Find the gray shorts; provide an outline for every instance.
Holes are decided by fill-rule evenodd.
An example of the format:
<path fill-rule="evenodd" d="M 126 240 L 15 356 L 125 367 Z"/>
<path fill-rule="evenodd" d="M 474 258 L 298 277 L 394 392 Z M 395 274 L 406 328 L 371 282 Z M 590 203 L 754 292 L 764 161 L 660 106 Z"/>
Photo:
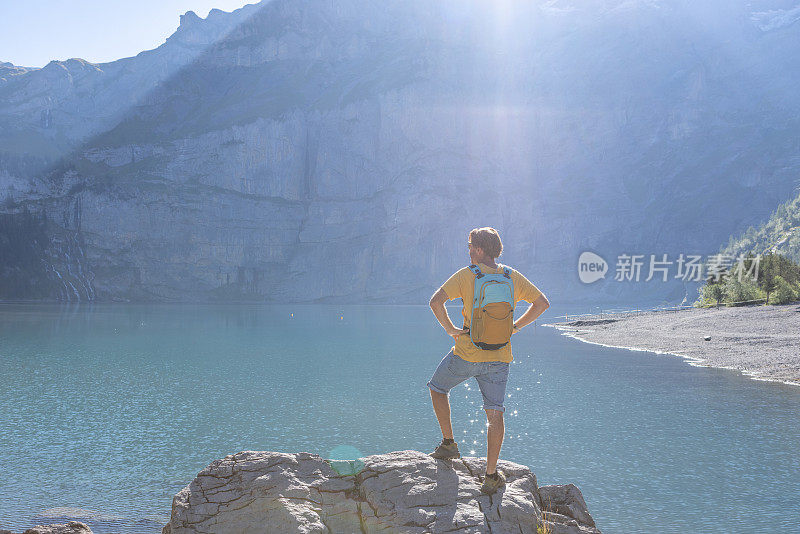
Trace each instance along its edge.
<path fill-rule="evenodd" d="M 476 378 L 483 397 L 483 408 L 497 410 L 504 413 L 505 409 L 503 405 L 509 371 L 510 363 L 498 361 L 484 362 L 469 362 L 454 354 L 452 349 L 442 360 L 427 385 L 432 390 L 444 394 L 448 394 L 449 390 L 473 376 Z"/>

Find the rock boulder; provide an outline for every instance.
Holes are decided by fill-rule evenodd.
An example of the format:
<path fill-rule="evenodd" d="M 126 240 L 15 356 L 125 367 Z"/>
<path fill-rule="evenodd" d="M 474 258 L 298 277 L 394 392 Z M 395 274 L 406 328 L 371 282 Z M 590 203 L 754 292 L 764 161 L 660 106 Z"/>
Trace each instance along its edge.
<path fill-rule="evenodd" d="M 58 524 L 38 525 L 32 528 L 26 530 L 21 534 L 92 534 L 92 530 L 85 524 L 77 521 L 70 521 L 66 523 Z M 14 534 L 10 531 L 0 529 L 0 534 Z"/>
<path fill-rule="evenodd" d="M 450 532 L 476 533 L 480 532 L 536 534 L 537 530 L 554 534 L 600 534 L 578 488 L 571 484 L 539 487 L 534 473 L 526 466 L 503 460 L 497 466 L 506 474 L 507 484 L 492 496 L 482 494 L 480 488 L 485 467 L 485 458 L 467 457 L 450 461 L 437 460 L 420 451 L 406 450 L 370 456 L 349 462 L 326 460 L 315 454 L 245 451 L 214 461 L 173 498 L 171 520 L 163 529 L 163 534 L 284 532 L 313 533 L 357 533 L 388 532 L 405 533 Z"/>

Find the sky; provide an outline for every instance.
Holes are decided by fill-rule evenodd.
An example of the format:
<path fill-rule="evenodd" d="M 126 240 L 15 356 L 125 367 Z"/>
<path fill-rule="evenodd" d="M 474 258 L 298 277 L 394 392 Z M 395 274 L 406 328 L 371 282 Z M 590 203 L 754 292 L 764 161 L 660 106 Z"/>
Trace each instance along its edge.
<path fill-rule="evenodd" d="M 42 67 L 52 60 L 62 60 L 77 57 L 97 64 L 135 55 L 142 51 L 155 48 L 177 29 L 180 15 L 191 10 L 204 19 L 213 7 L 229 12 L 257 0 L 32 0 L 0 0 L 0 61 L 31 67 Z"/>

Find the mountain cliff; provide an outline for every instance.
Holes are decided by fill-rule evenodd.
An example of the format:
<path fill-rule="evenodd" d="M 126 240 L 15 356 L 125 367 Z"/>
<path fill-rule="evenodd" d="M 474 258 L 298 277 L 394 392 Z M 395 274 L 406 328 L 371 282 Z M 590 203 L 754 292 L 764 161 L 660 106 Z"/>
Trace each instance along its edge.
<path fill-rule="evenodd" d="M 157 49 L 111 63 L 93 64 L 77 59 L 51 63 L 41 69 L 0 68 L 0 298 L 55 298 L 65 300 L 236 300 L 324 302 L 424 302 L 443 280 L 468 261 L 465 239 L 470 228 L 487 225 L 498 227 L 507 249 L 500 260 L 524 272 L 552 301 L 590 304 L 679 302 L 693 287 L 678 280 L 632 283 L 607 279 L 585 286 L 577 278 L 577 257 L 591 249 L 613 264 L 618 254 L 712 254 L 732 235 L 762 221 L 797 185 L 798 67 L 790 60 L 800 52 L 793 7 L 773 2 L 593 1 L 589 2 L 270 0 L 228 13 L 214 10 L 205 20 L 187 12 L 175 34 Z"/>

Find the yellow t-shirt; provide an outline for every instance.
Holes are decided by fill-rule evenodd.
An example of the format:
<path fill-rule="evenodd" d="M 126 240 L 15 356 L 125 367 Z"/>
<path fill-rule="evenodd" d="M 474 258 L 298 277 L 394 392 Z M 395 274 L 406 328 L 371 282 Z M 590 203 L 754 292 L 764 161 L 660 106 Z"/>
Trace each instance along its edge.
<path fill-rule="evenodd" d="M 471 308 L 473 300 L 474 279 L 475 275 L 468 267 L 464 267 L 452 275 L 442 286 L 449 300 L 459 298 L 463 300 L 462 313 L 465 327 L 470 327 Z M 496 361 L 511 362 L 513 358 L 510 342 L 499 350 L 487 350 L 479 348 L 472 343 L 469 334 L 462 334 L 457 337 L 453 350 L 454 354 L 467 361 L 476 362 Z M 515 304 L 520 301 L 532 302 L 542 295 L 541 291 L 523 275 L 514 269 L 509 267 L 514 289 Z M 502 268 L 494 269 L 480 262 L 478 266 L 483 273 L 491 274 L 502 273 Z"/>

